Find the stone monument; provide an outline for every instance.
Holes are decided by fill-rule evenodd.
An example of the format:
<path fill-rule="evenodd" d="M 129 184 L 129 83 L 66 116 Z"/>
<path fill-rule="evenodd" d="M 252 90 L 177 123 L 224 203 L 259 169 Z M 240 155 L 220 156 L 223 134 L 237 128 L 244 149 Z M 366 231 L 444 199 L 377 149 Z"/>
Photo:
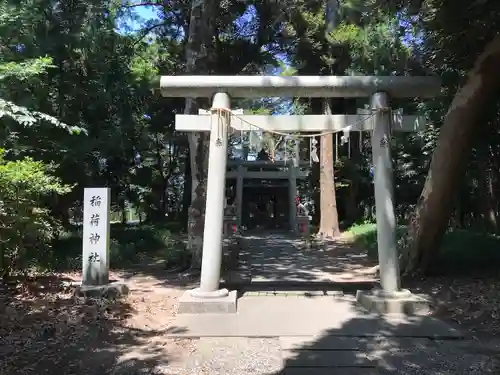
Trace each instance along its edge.
<path fill-rule="evenodd" d="M 118 282 L 109 283 L 109 257 L 110 235 L 110 188 L 84 188 L 84 199 L 82 251 L 82 285 L 76 289 L 75 294 L 80 296 L 93 297 L 107 297 L 114 298 L 128 293 L 128 289 L 125 284 Z"/>

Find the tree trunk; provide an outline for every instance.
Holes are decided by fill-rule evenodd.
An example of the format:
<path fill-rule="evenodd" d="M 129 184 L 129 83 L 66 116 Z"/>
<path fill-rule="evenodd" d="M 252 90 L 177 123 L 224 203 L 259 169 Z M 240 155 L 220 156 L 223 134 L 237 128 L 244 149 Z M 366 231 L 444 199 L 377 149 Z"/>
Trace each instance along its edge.
<path fill-rule="evenodd" d="M 357 166 L 361 163 L 361 151 L 359 147 L 359 132 L 354 132 L 350 134 L 350 142 L 347 144 L 351 151 L 350 159 L 345 162 L 345 166 L 349 180 L 349 184 L 348 191 L 345 198 L 346 216 L 346 222 L 347 226 L 350 226 L 356 222 L 359 218 L 359 204 L 358 200 L 359 184 L 359 170 Z"/>
<path fill-rule="evenodd" d="M 201 259 L 203 243 L 204 223 L 204 217 L 206 201 L 206 181 L 208 166 L 208 146 L 207 135 L 203 133 L 189 134 L 190 161 L 191 165 L 191 206 L 189 210 L 188 225 L 188 248 L 192 254 L 192 261 L 191 268 L 196 269 L 201 268 Z"/>
<path fill-rule="evenodd" d="M 333 238 L 340 235 L 336 197 L 334 171 L 334 166 L 333 155 L 334 151 L 333 138 L 333 134 L 322 135 L 320 142 L 320 209 L 321 213 L 320 220 L 320 226 L 318 234 L 324 238 Z M 330 104 L 325 101 L 325 114 L 331 114 L 331 109 Z"/>
<path fill-rule="evenodd" d="M 188 135 L 192 184 L 191 188 L 192 194 L 191 209 L 189 210 L 188 229 L 188 249 L 192 254 L 192 269 L 199 269 L 201 265 L 201 259 L 203 239 L 205 205 L 206 199 L 206 180 L 208 165 L 208 134 L 200 133 L 192 133 Z M 209 65 L 208 60 L 212 46 L 212 40 L 215 30 L 215 22 L 217 2 L 210 0 L 192 0 L 188 39 L 186 45 L 186 75 L 208 74 Z M 184 114 L 198 114 L 198 103 L 193 99 L 187 97 Z"/>
<path fill-rule="evenodd" d="M 333 157 L 334 153 L 333 134 L 329 134 L 321 137 L 320 142 L 320 201 L 321 211 L 319 235 L 325 238 L 333 238 L 340 235 L 336 197 L 334 172 L 334 162 Z M 327 35 L 333 31 L 337 26 L 339 19 L 339 4 L 338 0 L 328 0 L 326 4 L 325 15 L 326 29 L 325 40 L 328 40 Z M 324 102 L 324 113 L 328 115 L 332 114 L 331 100 L 326 99 Z M 343 70 L 337 64 L 330 66 L 330 74 L 339 73 Z"/>
<path fill-rule="evenodd" d="M 156 132 L 155 137 L 155 144 L 156 148 L 155 152 L 157 168 L 161 178 L 160 205 L 159 213 L 155 220 L 164 221 L 167 213 L 168 196 L 167 192 L 168 184 L 168 178 L 165 173 L 164 168 L 164 161 L 161 152 L 163 147 L 160 141 L 160 134 Z"/>
<path fill-rule="evenodd" d="M 493 173 L 490 167 L 488 170 L 484 172 L 484 196 L 483 217 L 487 230 L 492 233 L 498 233 L 498 214 L 496 210 L 496 204 L 497 200 L 493 185 Z"/>
<path fill-rule="evenodd" d="M 191 204 L 192 194 L 192 185 L 191 166 L 190 155 L 189 151 L 185 160 L 184 182 L 183 186 L 182 207 L 181 219 L 183 225 L 183 229 L 187 231 L 188 226 L 189 214 L 189 209 Z"/>
<path fill-rule="evenodd" d="M 485 49 L 476 61 L 475 65 L 469 74 L 467 82 L 455 95 L 440 131 L 436 148 L 433 154 L 429 172 L 417 206 L 410 220 L 403 256 L 405 274 L 424 273 L 438 250 L 453 208 L 453 202 L 459 182 L 463 176 L 472 145 L 473 135 L 478 127 L 487 123 L 483 118 L 490 103 L 490 98 L 500 86 L 500 76 L 497 71 L 500 63 L 500 36 L 497 36 Z"/>
<path fill-rule="evenodd" d="M 479 154 L 480 159 L 479 170 L 480 176 L 480 180 L 479 184 L 480 188 L 481 210 L 482 218 L 485 229 L 489 232 L 494 233 L 498 233 L 498 225 L 497 200 L 494 185 L 494 172 L 490 161 L 492 156 L 491 146 L 488 144 L 482 144 L 483 152 Z"/>
<path fill-rule="evenodd" d="M 127 212 L 126 208 L 125 199 L 123 198 L 121 198 L 119 202 L 119 204 L 121 212 L 121 222 L 122 224 L 126 224 L 127 222 Z"/>

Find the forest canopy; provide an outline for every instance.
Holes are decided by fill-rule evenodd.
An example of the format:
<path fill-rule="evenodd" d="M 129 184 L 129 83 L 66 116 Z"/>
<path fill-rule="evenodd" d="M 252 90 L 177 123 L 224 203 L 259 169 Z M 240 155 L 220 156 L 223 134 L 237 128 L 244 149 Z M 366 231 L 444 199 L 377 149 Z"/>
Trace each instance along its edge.
<path fill-rule="evenodd" d="M 496 71 L 500 57 L 500 3 L 495 1 L 407 0 L 355 0 L 329 1 L 330 15 L 325 1 L 193 1 L 124 1 L 80 0 L 70 1 L 28 0 L 1 0 L 0 7 L 0 112 L 2 157 L 0 231 L 17 234 L 19 241 L 9 242 L 2 255 L 2 273 L 19 264 L 17 258 L 26 253 L 30 261 L 42 255 L 28 251 L 34 244 L 21 242 L 21 234 L 28 230 L 37 240 L 43 224 L 44 254 L 81 220 L 83 188 L 93 186 L 111 187 L 114 219 L 125 223 L 132 219 L 188 231 L 188 250 L 193 267 L 199 267 L 205 198 L 207 134 L 175 132 L 175 113 L 196 114 L 210 105 L 207 99 L 162 98 L 152 83 L 161 75 L 277 75 L 438 75 L 444 84 L 440 96 L 430 100 L 414 99 L 393 101 L 392 106 L 408 113 L 427 116 L 427 129 L 415 134 L 394 134 L 393 149 L 397 221 L 404 227 L 399 237 L 404 273 L 426 272 L 438 256 L 444 234 L 456 229 L 498 235 L 500 148 L 498 105 L 500 78 Z M 319 140 L 320 163 L 312 165 L 310 176 L 299 192 L 314 202 L 313 224 L 321 234 L 335 236 L 350 225 L 374 221 L 370 141 L 353 133 L 349 148 L 332 149 L 335 137 Z M 321 113 L 324 103 L 320 100 L 262 98 L 262 100 L 239 100 L 233 105 L 252 113 Z M 11 205 L 28 171 L 33 182 L 25 201 L 38 215 Z M 353 113 L 367 102 L 343 99 L 330 102 L 332 113 Z M 269 155 L 280 143 L 279 137 L 265 134 L 259 145 Z M 13 217 L 25 216 L 24 228 L 13 227 Z"/>

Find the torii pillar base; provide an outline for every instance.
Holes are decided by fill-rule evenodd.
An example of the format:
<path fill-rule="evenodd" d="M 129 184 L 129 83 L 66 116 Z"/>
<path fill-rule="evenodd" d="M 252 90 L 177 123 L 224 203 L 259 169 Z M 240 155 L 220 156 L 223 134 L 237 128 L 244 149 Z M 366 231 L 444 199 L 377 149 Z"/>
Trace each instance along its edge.
<path fill-rule="evenodd" d="M 229 291 L 225 289 L 218 290 L 214 292 L 204 293 L 199 291 L 199 289 L 185 291 L 179 300 L 178 313 L 181 314 L 212 314 L 237 313 L 237 290 Z"/>
<path fill-rule="evenodd" d="M 413 294 L 408 290 L 402 289 L 396 292 L 390 294 L 384 293 L 384 291 L 379 289 L 375 289 L 371 291 L 366 291 L 358 290 L 356 294 L 356 299 L 359 304 L 371 313 L 382 315 L 390 315 L 394 314 L 399 315 L 418 315 L 416 316 L 428 315 L 430 311 L 429 301 L 423 297 Z"/>

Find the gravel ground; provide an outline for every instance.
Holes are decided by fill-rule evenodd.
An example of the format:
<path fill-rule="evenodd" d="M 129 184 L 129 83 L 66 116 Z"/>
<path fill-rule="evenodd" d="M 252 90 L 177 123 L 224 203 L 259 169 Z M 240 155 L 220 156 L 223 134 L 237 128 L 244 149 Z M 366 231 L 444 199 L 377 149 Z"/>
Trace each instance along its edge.
<path fill-rule="evenodd" d="M 281 370 L 282 364 L 280 349 L 278 338 L 268 339 L 233 338 L 202 338 L 198 341 L 195 354 L 190 364 L 192 367 L 192 374 L 229 375 L 258 375 L 269 374 Z"/>

